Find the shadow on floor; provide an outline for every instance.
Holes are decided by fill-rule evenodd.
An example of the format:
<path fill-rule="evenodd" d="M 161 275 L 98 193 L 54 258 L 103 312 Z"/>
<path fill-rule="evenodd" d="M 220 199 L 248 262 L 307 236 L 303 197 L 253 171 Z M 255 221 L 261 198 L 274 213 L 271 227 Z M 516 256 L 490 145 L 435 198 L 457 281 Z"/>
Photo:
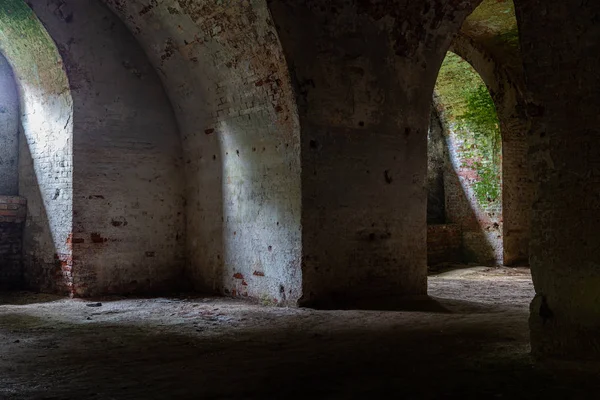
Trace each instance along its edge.
<path fill-rule="evenodd" d="M 126 324 L 53 325 L 37 317 L 0 315 L 0 335 L 3 339 L 0 363 L 0 398 L 23 399 L 255 399 L 311 398 L 316 399 L 400 398 L 409 399 L 472 398 L 579 398 L 600 387 L 592 372 L 563 371 L 559 374 L 534 365 L 529 358 L 527 345 L 502 331 L 484 324 L 465 324 L 463 330 L 444 329 L 444 324 L 430 321 L 417 326 L 387 326 L 326 330 L 271 329 L 267 326 L 229 335 L 209 336 L 168 333 Z"/>

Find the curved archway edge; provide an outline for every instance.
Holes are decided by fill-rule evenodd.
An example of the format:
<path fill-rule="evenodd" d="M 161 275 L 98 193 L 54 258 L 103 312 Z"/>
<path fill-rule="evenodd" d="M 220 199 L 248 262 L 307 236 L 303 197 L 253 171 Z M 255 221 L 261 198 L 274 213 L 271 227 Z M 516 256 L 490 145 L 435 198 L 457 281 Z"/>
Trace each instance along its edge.
<path fill-rule="evenodd" d="M 17 82 L 20 100 L 21 120 L 19 194 L 28 200 L 28 216 L 24 234 L 24 273 L 31 286 L 70 294 L 72 287 L 72 250 L 70 246 L 72 227 L 72 186 L 73 104 L 67 75 L 61 57 L 55 44 L 39 20 L 27 5 L 21 0 L 7 0 L 0 3 L 0 50 L 10 62 Z"/>

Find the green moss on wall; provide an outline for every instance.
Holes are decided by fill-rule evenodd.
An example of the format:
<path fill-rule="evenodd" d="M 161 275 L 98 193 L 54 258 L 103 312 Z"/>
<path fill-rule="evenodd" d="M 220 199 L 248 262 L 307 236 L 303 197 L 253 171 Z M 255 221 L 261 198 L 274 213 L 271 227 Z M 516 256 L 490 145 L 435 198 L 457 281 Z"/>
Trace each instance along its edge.
<path fill-rule="evenodd" d="M 10 62 L 17 77 L 31 84 L 36 84 L 46 89 L 60 87 L 68 90 L 68 83 L 62 68 L 62 61 L 55 44 L 40 21 L 23 0 L 1 0 L 0 5 L 0 50 Z"/>
<path fill-rule="evenodd" d="M 461 143 L 457 150 L 462 168 L 469 168 L 476 172 L 477 177 L 471 184 L 479 205 L 486 207 L 501 200 L 501 139 L 497 115 L 493 101 L 485 84 L 472 66 L 455 54 L 449 52 L 442 65 L 436 85 L 436 94 L 438 98 L 438 106 L 442 109 L 446 124 L 449 129 L 448 134 L 456 136 L 455 143 Z"/>

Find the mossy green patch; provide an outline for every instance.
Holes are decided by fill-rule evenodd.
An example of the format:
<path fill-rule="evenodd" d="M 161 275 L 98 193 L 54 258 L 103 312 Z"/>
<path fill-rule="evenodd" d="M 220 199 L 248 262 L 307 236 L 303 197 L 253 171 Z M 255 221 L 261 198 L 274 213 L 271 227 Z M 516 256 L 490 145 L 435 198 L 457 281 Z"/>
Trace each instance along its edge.
<path fill-rule="evenodd" d="M 48 88 L 59 88 L 68 89 L 68 83 L 62 67 L 62 61 L 55 44 L 40 21 L 23 0 L 2 0 L 0 4 L 0 50 L 10 62 L 18 78 L 27 82 Z"/>
<path fill-rule="evenodd" d="M 484 0 L 467 18 L 465 23 L 471 26 L 476 26 L 493 34 L 501 34 L 515 30 L 517 25 L 514 3 L 512 0 Z"/>
<path fill-rule="evenodd" d="M 443 114 L 451 135 L 455 135 L 460 146 L 457 150 L 461 161 L 461 167 L 473 169 L 477 174 L 477 179 L 473 182 L 472 187 L 479 204 L 486 207 L 501 200 L 501 139 L 497 115 L 493 101 L 485 84 L 472 66 L 455 54 L 449 52 L 442 65 L 436 85 L 436 93 L 438 97 L 438 104 L 443 110 Z"/>

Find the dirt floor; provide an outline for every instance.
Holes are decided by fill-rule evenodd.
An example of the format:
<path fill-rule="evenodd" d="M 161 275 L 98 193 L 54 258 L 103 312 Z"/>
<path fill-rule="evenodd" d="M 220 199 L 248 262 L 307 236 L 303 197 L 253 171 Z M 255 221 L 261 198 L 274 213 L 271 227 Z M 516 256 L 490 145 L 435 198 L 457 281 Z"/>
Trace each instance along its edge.
<path fill-rule="evenodd" d="M 318 311 L 306 309 L 274 308 L 229 299 L 188 297 L 147 299 L 107 298 L 92 302 L 27 293 L 0 294 L 0 399 L 291 399 L 347 399 L 384 398 L 413 399 L 470 398 L 596 399 L 600 383 L 598 370 L 571 364 L 534 364 L 529 355 L 527 322 L 529 301 L 533 296 L 531 278 L 527 269 L 471 268 L 438 274 L 430 278 L 431 301 L 421 303 L 425 311 Z"/>

